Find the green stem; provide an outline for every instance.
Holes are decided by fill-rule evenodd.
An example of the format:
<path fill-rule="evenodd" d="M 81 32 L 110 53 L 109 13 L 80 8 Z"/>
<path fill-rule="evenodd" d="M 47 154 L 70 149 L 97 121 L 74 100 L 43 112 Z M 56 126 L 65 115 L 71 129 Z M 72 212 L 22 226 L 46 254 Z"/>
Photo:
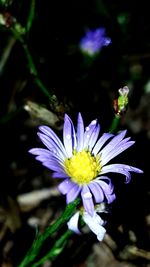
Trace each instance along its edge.
<path fill-rule="evenodd" d="M 113 120 L 109 130 L 110 133 L 115 133 L 116 130 L 119 124 L 121 118 L 120 115 L 116 114 Z"/>
<path fill-rule="evenodd" d="M 15 29 L 16 28 L 11 28 L 11 31 L 17 40 L 21 43 L 23 48 L 25 52 L 28 63 L 30 74 L 34 76 L 34 80 L 37 85 L 41 90 L 49 99 L 49 101 L 52 97 L 52 96 L 39 78 L 37 69 L 33 60 L 33 58 L 30 52 L 27 44 L 24 39 L 25 38 L 22 38 L 21 34 L 18 33 Z"/>
<path fill-rule="evenodd" d="M 42 264 L 47 260 L 51 260 L 51 261 L 53 260 L 61 253 L 65 246 L 69 237 L 71 236 L 73 232 L 71 230 L 67 230 L 55 243 L 51 250 L 42 258 L 34 264 L 32 264 L 32 267 L 36 267 Z"/>
<path fill-rule="evenodd" d="M 32 26 L 33 20 L 35 16 L 35 0 L 31 0 L 29 13 L 27 21 L 26 30 L 28 32 L 29 32 Z"/>
<path fill-rule="evenodd" d="M 68 229 L 67 229 L 65 233 L 56 241 L 54 245 L 49 252 L 38 261 L 36 263 L 32 264 L 32 267 L 36 267 L 40 265 L 41 264 L 42 264 L 47 260 L 53 261 L 63 250 L 65 246 L 67 243 L 68 239 L 74 232 Z M 82 217 L 80 222 L 81 226 L 81 227 L 85 225 L 85 223 Z"/>
<path fill-rule="evenodd" d="M 77 198 L 77 199 L 70 203 L 66 208 L 63 214 L 57 220 L 55 223 L 49 226 L 45 229 L 44 233 L 38 233 L 36 238 L 33 243 L 30 249 L 27 253 L 27 254 L 23 260 L 18 266 L 19 267 L 24 267 L 28 266 L 34 261 L 40 250 L 45 240 L 49 237 L 54 233 L 60 229 L 71 217 L 74 213 L 78 204 L 80 203 L 80 198 Z"/>

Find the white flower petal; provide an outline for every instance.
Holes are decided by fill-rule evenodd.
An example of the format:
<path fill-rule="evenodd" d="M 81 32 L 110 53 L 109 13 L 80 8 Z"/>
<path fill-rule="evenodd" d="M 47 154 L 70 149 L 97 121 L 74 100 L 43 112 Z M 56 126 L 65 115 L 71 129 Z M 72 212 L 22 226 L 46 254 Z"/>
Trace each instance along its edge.
<path fill-rule="evenodd" d="M 95 214 L 97 213 L 95 211 L 93 216 L 90 215 L 86 212 L 84 212 L 83 217 L 83 219 L 85 222 L 89 227 L 94 234 L 96 234 L 98 240 L 101 241 L 102 241 L 106 232 L 105 228 L 102 226 L 104 223 L 104 222 L 99 215 Z"/>
<path fill-rule="evenodd" d="M 82 234 L 81 233 L 78 228 L 79 213 L 79 211 L 75 213 L 68 222 L 67 224 L 69 229 L 78 234 Z"/>

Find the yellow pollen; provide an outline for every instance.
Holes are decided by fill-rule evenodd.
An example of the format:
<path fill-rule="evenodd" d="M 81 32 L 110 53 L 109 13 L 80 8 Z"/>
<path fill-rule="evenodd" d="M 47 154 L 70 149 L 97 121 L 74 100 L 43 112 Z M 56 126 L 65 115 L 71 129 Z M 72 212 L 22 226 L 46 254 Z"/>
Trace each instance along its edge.
<path fill-rule="evenodd" d="M 88 183 L 96 177 L 99 173 L 101 169 L 100 161 L 100 157 L 97 155 L 96 157 L 92 155 L 91 154 L 89 151 L 81 150 L 83 151 L 79 152 L 74 151 L 72 158 L 68 159 L 65 160 L 64 164 L 66 173 L 71 177 L 72 181 L 80 185 L 88 184 Z"/>

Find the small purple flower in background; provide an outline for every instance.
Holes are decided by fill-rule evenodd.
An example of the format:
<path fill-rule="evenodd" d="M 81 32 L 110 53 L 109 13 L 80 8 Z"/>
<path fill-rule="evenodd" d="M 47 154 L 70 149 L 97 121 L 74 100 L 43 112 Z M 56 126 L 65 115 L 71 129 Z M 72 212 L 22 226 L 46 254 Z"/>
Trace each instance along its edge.
<path fill-rule="evenodd" d="M 115 199 L 115 195 L 113 191 L 114 187 L 110 179 L 105 175 L 108 173 L 119 173 L 126 176 L 126 182 L 129 182 L 131 177 L 130 172 L 142 173 L 143 171 L 137 168 L 124 164 L 108 164 L 109 161 L 134 144 L 134 141 L 130 141 L 130 137 L 125 138 L 126 130 L 122 131 L 115 136 L 109 133 L 105 133 L 98 139 L 100 131 L 100 126 L 96 120 L 94 120 L 84 129 L 84 123 L 81 115 L 79 112 L 76 132 L 73 123 L 69 116 L 66 113 L 64 117 L 63 138 L 63 144 L 61 141 L 51 128 L 47 126 L 40 126 L 39 129 L 38 136 L 47 148 L 48 149 L 38 148 L 32 148 L 29 152 L 36 155 L 36 159 L 40 161 L 46 167 L 53 171 L 53 178 L 58 178 L 65 179 L 57 186 L 62 194 L 66 195 L 67 204 L 75 200 L 80 193 L 85 211 L 90 215 L 93 216 L 94 212 L 94 205 L 104 202 L 110 203 Z"/>
<path fill-rule="evenodd" d="M 85 36 L 81 39 L 80 44 L 80 48 L 82 52 L 90 56 L 93 56 L 99 52 L 103 46 L 107 46 L 111 43 L 111 39 L 105 36 L 105 29 L 103 28 L 98 28 L 94 30 L 89 30 L 87 31 Z"/>

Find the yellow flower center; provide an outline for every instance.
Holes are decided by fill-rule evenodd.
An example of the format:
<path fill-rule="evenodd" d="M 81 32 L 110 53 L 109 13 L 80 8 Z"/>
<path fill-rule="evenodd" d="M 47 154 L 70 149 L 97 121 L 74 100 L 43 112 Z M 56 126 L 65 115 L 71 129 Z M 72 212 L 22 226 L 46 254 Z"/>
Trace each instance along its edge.
<path fill-rule="evenodd" d="M 92 155 L 91 154 L 89 151 L 81 150 L 83 151 L 79 152 L 74 151 L 72 158 L 68 159 L 65 160 L 64 164 L 66 173 L 71 177 L 72 181 L 80 185 L 88 184 L 88 183 L 96 177 L 99 173 L 101 169 L 100 161 L 100 157 L 97 155 L 96 157 Z"/>

